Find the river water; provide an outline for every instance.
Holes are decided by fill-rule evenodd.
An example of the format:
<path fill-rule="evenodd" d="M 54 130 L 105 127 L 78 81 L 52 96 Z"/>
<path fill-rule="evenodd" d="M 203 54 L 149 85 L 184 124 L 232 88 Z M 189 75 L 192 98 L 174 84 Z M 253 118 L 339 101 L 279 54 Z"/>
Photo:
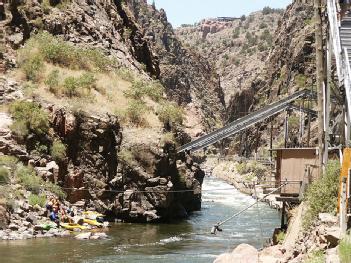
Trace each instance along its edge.
<path fill-rule="evenodd" d="M 0 241 L 0 262 L 13 263 L 31 263 L 84 262 L 88 263 L 133 262 L 188 262 L 193 263 L 212 262 L 218 254 L 230 251 L 237 245 L 241 243 L 248 243 L 258 248 L 262 246 L 263 239 L 266 240 L 271 237 L 274 228 L 279 226 L 279 213 L 264 204 L 260 204 L 258 210 L 256 205 L 239 217 L 223 226 L 223 231 L 214 236 L 209 233 L 212 226 L 217 222 L 244 208 L 255 201 L 252 198 L 241 193 L 228 184 L 218 179 L 206 177 L 203 186 L 203 202 L 201 211 L 193 213 L 189 219 L 180 222 L 156 225 L 140 224 L 114 224 L 108 232 L 109 239 L 94 241 L 79 241 L 72 238 L 43 239 L 19 241 Z"/>

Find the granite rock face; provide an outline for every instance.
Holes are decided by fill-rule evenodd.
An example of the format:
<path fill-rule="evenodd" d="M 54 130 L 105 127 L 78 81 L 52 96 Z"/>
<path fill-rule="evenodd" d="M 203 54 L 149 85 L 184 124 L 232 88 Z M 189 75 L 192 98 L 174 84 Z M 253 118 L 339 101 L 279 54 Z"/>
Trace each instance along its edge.
<path fill-rule="evenodd" d="M 93 207 L 102 212 L 106 213 L 111 217 L 116 217 L 125 221 L 142 222 L 160 220 L 165 220 L 176 217 L 186 217 L 188 213 L 201 208 L 201 186 L 204 173 L 196 163 L 188 156 L 176 154 L 176 150 L 173 144 L 158 145 L 140 144 L 130 144 L 128 149 L 121 149 L 123 133 L 118 121 L 114 116 L 87 116 L 83 114 L 75 115 L 62 109 L 53 109 L 52 113 L 54 129 L 67 145 L 67 161 L 61 164 L 58 180 L 67 190 L 69 201 L 73 203 L 82 200 L 86 200 L 86 204 Z M 187 190 L 184 192 L 177 192 L 181 190 Z"/>
<path fill-rule="evenodd" d="M 198 109 L 200 114 L 196 117 L 200 119 L 204 128 L 211 129 L 216 125 L 220 125 L 224 111 L 224 95 L 220 85 L 219 79 L 214 69 L 205 58 L 184 46 L 175 33 L 170 23 L 168 22 L 166 13 L 163 9 L 158 10 L 140 1 L 128 0 L 128 6 L 135 18 L 141 26 L 155 54 L 159 57 L 160 67 L 160 79 L 162 83 L 167 89 L 167 95 L 174 100 L 190 109 Z"/>

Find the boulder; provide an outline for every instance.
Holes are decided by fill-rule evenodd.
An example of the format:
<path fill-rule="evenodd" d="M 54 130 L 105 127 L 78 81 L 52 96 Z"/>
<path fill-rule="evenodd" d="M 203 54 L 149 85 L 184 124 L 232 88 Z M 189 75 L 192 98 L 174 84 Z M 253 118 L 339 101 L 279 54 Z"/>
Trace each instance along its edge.
<path fill-rule="evenodd" d="M 338 219 L 337 217 L 332 215 L 328 213 L 320 213 L 319 215 L 319 219 L 320 219 L 322 223 L 331 224 L 336 224 L 338 223 Z"/>
<path fill-rule="evenodd" d="M 151 222 L 156 220 L 160 218 L 159 217 L 158 215 L 157 217 L 156 210 L 152 211 L 145 211 L 143 214 L 143 216 L 145 216 L 147 220 L 147 222 Z"/>
<path fill-rule="evenodd" d="M 5 229 L 9 222 L 9 214 L 8 214 L 6 209 L 5 207 L 0 205 L 0 229 Z"/>
<path fill-rule="evenodd" d="M 87 233 L 82 233 L 75 236 L 75 239 L 80 240 L 86 240 L 90 239 L 90 238 L 92 234 L 91 232 L 85 232 Z"/>
<path fill-rule="evenodd" d="M 89 238 L 93 240 L 103 239 L 107 239 L 108 237 L 106 233 L 100 232 L 102 233 L 96 233 Z"/>
<path fill-rule="evenodd" d="M 243 263 L 250 263 L 257 262 L 258 258 L 258 253 L 257 249 L 250 245 L 246 244 L 241 244 L 234 249 L 232 253 L 228 253 L 220 255 L 220 256 L 215 259 L 214 263 Z"/>
<path fill-rule="evenodd" d="M 13 231 L 17 231 L 19 228 L 20 227 L 16 224 L 12 223 L 8 226 L 9 229 Z"/>
<path fill-rule="evenodd" d="M 71 234 L 72 233 L 68 230 L 66 230 L 60 233 L 61 238 L 62 237 L 69 237 Z"/>
<path fill-rule="evenodd" d="M 327 241 L 329 249 L 330 248 L 335 248 L 338 244 L 341 238 L 341 233 L 340 228 L 335 226 L 336 227 L 332 227 L 326 228 L 325 235 L 324 235 Z"/>
<path fill-rule="evenodd" d="M 26 218 L 26 221 L 30 222 L 31 224 L 36 225 L 37 223 L 37 215 L 35 213 L 32 212 L 28 213 L 28 214 Z"/>

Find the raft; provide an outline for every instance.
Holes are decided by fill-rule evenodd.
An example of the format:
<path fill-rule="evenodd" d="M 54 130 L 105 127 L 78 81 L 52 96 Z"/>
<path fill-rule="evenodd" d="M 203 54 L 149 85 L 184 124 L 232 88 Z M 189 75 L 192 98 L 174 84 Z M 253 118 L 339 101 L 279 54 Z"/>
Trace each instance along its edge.
<path fill-rule="evenodd" d="M 84 226 L 82 226 L 78 224 L 70 223 L 60 223 L 60 226 L 68 230 L 73 231 L 75 230 L 73 229 L 77 229 L 84 230 L 87 228 Z"/>
<path fill-rule="evenodd" d="M 93 226 L 101 227 L 104 225 L 96 220 L 94 220 L 85 218 L 84 217 L 83 222 Z"/>
<path fill-rule="evenodd" d="M 86 218 L 92 219 L 101 218 L 105 217 L 106 216 L 102 214 L 97 212 L 91 211 L 86 211 L 82 213 Z"/>
<path fill-rule="evenodd" d="M 54 223 L 44 223 L 46 224 L 37 225 L 40 227 L 44 230 L 48 231 L 49 230 L 52 228 L 56 228 L 58 226 Z"/>

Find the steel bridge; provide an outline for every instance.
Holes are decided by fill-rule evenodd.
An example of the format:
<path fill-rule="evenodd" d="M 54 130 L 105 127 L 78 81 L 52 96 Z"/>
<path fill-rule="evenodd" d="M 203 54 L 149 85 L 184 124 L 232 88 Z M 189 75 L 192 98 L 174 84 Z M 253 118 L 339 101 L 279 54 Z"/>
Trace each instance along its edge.
<path fill-rule="evenodd" d="M 296 106 L 291 103 L 299 99 L 306 98 L 315 98 L 316 94 L 306 89 L 304 89 L 293 94 L 279 101 L 266 106 L 263 108 L 255 112 L 249 114 L 230 123 L 224 127 L 210 133 L 182 146 L 177 152 L 190 151 L 194 151 L 202 149 L 215 143 L 221 140 L 236 134 L 266 119 L 284 111 L 288 109 L 296 110 L 300 110 L 316 115 L 316 112 L 308 109 L 300 108 Z"/>

